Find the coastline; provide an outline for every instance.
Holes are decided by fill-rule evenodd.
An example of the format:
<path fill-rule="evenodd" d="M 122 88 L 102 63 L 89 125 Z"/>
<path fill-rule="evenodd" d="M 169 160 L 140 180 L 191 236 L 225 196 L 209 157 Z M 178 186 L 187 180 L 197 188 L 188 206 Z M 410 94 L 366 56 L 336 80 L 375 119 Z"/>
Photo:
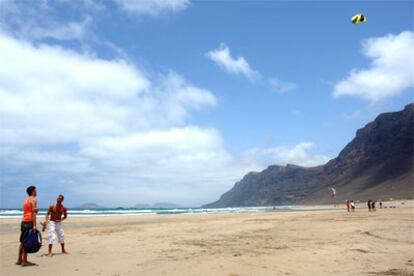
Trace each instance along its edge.
<path fill-rule="evenodd" d="M 85 217 L 68 218 L 64 223 L 66 244 L 70 255 L 66 256 L 57 254 L 51 258 L 46 257 L 47 245 L 47 233 L 43 232 L 43 246 L 39 252 L 29 255 L 29 260 L 39 264 L 34 267 L 20 267 L 14 264 L 17 255 L 19 219 L 0 219 L 0 238 L 1 270 L 3 275 L 25 275 L 29 273 L 48 275 L 129 275 L 306 275 L 351 275 L 388 275 L 393 273 L 400 275 L 414 275 L 414 201 L 408 201 L 403 205 L 399 201 L 396 209 L 380 209 L 369 214 L 364 203 L 357 204 L 357 212 L 348 214 L 342 206 L 332 210 L 316 210 L 327 206 L 307 206 L 311 210 L 305 211 L 177 215 Z M 54 245 L 54 252 L 59 254 L 59 245 Z"/>

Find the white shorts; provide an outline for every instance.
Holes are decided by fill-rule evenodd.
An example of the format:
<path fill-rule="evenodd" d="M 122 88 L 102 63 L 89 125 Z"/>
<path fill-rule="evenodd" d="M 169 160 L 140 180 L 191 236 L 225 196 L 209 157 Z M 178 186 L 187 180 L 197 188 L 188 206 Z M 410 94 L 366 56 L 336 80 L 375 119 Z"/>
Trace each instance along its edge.
<path fill-rule="evenodd" d="M 48 226 L 48 244 L 50 245 L 54 243 L 55 243 L 56 239 L 58 240 L 58 243 L 64 243 L 64 233 L 63 228 L 61 222 L 49 221 Z"/>

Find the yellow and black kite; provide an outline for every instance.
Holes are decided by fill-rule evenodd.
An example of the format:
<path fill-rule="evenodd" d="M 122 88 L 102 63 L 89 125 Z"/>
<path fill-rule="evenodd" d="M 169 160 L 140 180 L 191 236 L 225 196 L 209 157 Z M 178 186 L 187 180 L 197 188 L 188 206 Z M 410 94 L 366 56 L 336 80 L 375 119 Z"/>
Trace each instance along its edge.
<path fill-rule="evenodd" d="M 352 23 L 354 24 L 365 23 L 367 21 L 366 17 L 362 14 L 357 14 L 353 16 L 352 19 Z"/>

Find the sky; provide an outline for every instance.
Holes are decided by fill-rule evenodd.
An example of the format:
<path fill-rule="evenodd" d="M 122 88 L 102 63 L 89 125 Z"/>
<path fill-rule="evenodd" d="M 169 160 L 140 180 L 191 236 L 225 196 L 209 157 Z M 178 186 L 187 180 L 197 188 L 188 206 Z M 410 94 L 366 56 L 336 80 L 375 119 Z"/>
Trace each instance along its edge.
<path fill-rule="evenodd" d="M 307 167 L 321 165 L 333 158 L 353 139 L 357 130 L 384 112 L 399 111 L 414 100 L 414 2 L 410 0 L 374 1 L 222 1 L 158 0 L 134 1 L 108 0 L 104 1 L 88 0 L 22 1 L 0 0 L 0 208 L 15 208 L 21 206 L 27 185 L 35 185 L 38 189 L 38 206 L 45 207 L 52 203 L 58 194 L 65 194 L 65 205 L 73 207 L 90 201 L 109 207 L 128 207 L 140 203 L 172 202 L 186 206 L 197 206 L 214 201 L 250 171 L 260 171 L 271 165 L 295 164 Z M 351 23 L 351 16 L 361 12 L 368 18 L 366 23 L 355 25 Z"/>

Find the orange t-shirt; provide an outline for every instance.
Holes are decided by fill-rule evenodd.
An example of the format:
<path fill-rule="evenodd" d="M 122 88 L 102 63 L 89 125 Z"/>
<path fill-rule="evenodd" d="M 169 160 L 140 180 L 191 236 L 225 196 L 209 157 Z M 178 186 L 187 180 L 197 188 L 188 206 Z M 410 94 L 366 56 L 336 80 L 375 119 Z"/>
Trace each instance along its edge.
<path fill-rule="evenodd" d="M 33 221 L 33 206 L 29 200 L 29 198 L 27 198 L 23 203 L 23 222 L 29 222 Z"/>

